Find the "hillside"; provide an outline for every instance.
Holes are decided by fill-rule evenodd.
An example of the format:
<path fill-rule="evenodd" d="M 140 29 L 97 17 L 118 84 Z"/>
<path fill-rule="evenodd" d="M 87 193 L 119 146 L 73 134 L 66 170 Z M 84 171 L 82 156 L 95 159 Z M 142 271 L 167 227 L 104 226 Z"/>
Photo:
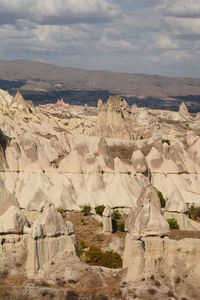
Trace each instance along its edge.
<path fill-rule="evenodd" d="M 190 78 L 172 78 L 155 75 L 117 73 L 106 71 L 97 71 L 83 70 L 74 68 L 57 66 L 40 62 L 20 60 L 13 61 L 0 61 L 0 79 L 12 81 L 21 80 L 21 90 L 32 92 L 40 91 L 43 92 L 59 90 L 75 90 L 82 91 L 86 90 L 90 91 L 103 90 L 127 96 L 168 98 L 180 96 L 195 95 L 200 95 L 200 79 Z M 4 88 L 2 81 L 0 88 Z M 17 84 L 11 82 L 11 86 Z"/>

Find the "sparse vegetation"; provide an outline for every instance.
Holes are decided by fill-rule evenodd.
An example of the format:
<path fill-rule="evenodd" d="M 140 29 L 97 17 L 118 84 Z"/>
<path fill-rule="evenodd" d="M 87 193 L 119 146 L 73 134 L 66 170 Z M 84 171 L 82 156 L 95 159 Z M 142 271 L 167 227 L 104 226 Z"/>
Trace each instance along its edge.
<path fill-rule="evenodd" d="M 121 223 L 117 223 L 117 230 L 122 231 L 120 232 L 125 232 L 125 227 L 124 223 L 120 222 Z"/>
<path fill-rule="evenodd" d="M 99 247 L 92 246 L 85 252 L 84 261 L 87 263 L 91 265 L 97 265 L 106 267 L 111 268 L 121 268 L 122 266 L 122 260 L 119 254 L 113 251 L 107 251 L 103 252 Z"/>
<path fill-rule="evenodd" d="M 156 287 L 160 287 L 161 285 L 160 281 L 156 280 L 154 280 L 154 283 Z"/>
<path fill-rule="evenodd" d="M 4 271 L 0 271 L 0 279 L 3 279 L 7 278 L 9 273 L 8 274 L 8 270 L 2 270 Z"/>
<path fill-rule="evenodd" d="M 153 295 L 157 293 L 157 290 L 152 288 L 149 288 L 148 291 L 150 295 Z"/>
<path fill-rule="evenodd" d="M 114 210 L 112 214 L 112 219 L 117 220 L 119 220 L 121 217 L 121 215 L 119 211 L 118 210 Z"/>
<path fill-rule="evenodd" d="M 174 280 L 175 284 L 179 284 L 181 281 L 181 280 L 180 276 L 176 276 Z"/>
<path fill-rule="evenodd" d="M 96 214 L 100 215 L 101 217 L 105 208 L 105 206 L 103 205 L 98 205 L 100 206 L 96 206 L 95 209 Z"/>
<path fill-rule="evenodd" d="M 72 290 L 68 290 L 65 297 L 66 300 L 78 300 L 79 298 L 78 294 L 74 291 Z"/>
<path fill-rule="evenodd" d="M 65 209 L 60 208 L 56 208 L 57 213 L 58 212 L 62 215 L 63 215 L 65 211 L 63 210 Z"/>
<path fill-rule="evenodd" d="M 168 218 L 167 220 L 170 227 L 170 229 L 179 229 L 179 226 L 176 219 L 173 217 L 172 218 Z"/>
<path fill-rule="evenodd" d="M 167 293 L 167 296 L 170 297 L 174 297 L 174 295 L 172 291 L 170 289 Z"/>
<path fill-rule="evenodd" d="M 84 240 L 80 240 L 80 242 L 78 242 L 78 250 L 79 256 L 82 256 L 84 252 L 84 249 L 88 247 L 87 246 Z"/>
<path fill-rule="evenodd" d="M 85 225 L 86 223 L 86 222 L 85 218 L 81 218 L 80 220 L 82 225 Z"/>
<path fill-rule="evenodd" d="M 92 208 L 91 207 L 89 203 L 88 205 L 84 205 L 81 211 L 82 212 L 84 216 L 88 216 L 90 213 Z"/>
<path fill-rule="evenodd" d="M 189 206 L 189 216 L 192 220 L 199 221 L 200 219 L 200 207 L 194 207 L 194 206 L 193 204 L 190 208 Z"/>
<path fill-rule="evenodd" d="M 150 279 L 153 280 L 155 280 L 155 276 L 153 275 L 151 275 Z"/>
<path fill-rule="evenodd" d="M 171 143 L 170 140 L 166 139 L 162 139 L 162 143 L 167 143 L 170 147 Z"/>
<path fill-rule="evenodd" d="M 162 208 L 164 208 L 166 204 L 166 202 L 163 195 L 161 191 L 159 191 L 156 187 L 155 189 L 156 191 L 160 200 L 160 204 Z"/>

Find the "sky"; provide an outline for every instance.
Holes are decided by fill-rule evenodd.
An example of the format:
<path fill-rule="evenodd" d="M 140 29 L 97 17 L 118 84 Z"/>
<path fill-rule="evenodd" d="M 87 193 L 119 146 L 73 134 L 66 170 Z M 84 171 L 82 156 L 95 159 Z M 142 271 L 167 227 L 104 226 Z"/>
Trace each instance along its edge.
<path fill-rule="evenodd" d="M 36 60 L 63 66 L 69 66 L 79 68 L 134 73 L 158 74 L 170 76 L 195 77 L 200 77 L 200 0 L 90 0 L 0 0 L 0 60 L 6 60 L 25 59 Z"/>

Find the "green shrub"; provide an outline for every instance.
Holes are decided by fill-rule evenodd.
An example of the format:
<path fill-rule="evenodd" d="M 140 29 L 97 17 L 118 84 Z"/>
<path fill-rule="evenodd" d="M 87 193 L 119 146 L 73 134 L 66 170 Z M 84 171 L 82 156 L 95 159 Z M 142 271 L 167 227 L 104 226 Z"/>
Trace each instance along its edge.
<path fill-rule="evenodd" d="M 84 252 L 84 249 L 88 247 L 87 246 L 84 240 L 80 240 L 80 242 L 78 242 L 78 250 L 79 256 L 82 256 Z"/>
<path fill-rule="evenodd" d="M 112 214 L 112 219 L 117 220 L 119 220 L 121 217 L 121 215 L 119 211 L 118 210 L 114 210 Z"/>
<path fill-rule="evenodd" d="M 98 205 L 100 206 L 96 206 L 95 209 L 96 214 L 100 215 L 101 217 L 105 208 L 105 206 L 103 205 Z"/>
<path fill-rule="evenodd" d="M 81 224 L 85 225 L 86 224 L 86 220 L 83 218 L 80 219 L 81 223 Z"/>
<path fill-rule="evenodd" d="M 124 223 L 117 223 L 117 230 L 123 232 L 125 232 L 125 227 Z"/>
<path fill-rule="evenodd" d="M 162 208 L 164 208 L 166 204 L 166 202 L 162 193 L 162 192 L 155 188 L 156 191 L 160 200 L 160 204 Z"/>
<path fill-rule="evenodd" d="M 63 215 L 65 211 L 63 210 L 65 209 L 60 208 L 56 208 L 57 213 L 58 212 L 62 215 Z"/>
<path fill-rule="evenodd" d="M 121 268 L 122 266 L 122 260 L 119 254 L 113 251 L 106 251 L 104 252 L 99 248 L 95 246 L 91 246 L 85 253 L 84 261 L 89 264 L 91 265 L 95 265 L 102 266 L 109 268 Z"/>
<path fill-rule="evenodd" d="M 189 217 L 194 220 L 196 221 L 200 219 L 200 207 L 195 207 L 192 205 L 189 209 Z"/>
<path fill-rule="evenodd" d="M 84 205 L 81 211 L 82 212 L 84 216 L 88 216 L 89 215 L 91 211 L 91 207 L 90 204 L 88 205 Z"/>
<path fill-rule="evenodd" d="M 176 276 L 174 280 L 175 283 L 178 284 L 182 281 L 181 280 L 180 276 Z"/>
<path fill-rule="evenodd" d="M 173 217 L 172 218 L 168 218 L 167 220 L 170 227 L 170 229 L 179 229 L 179 226 L 176 219 Z"/>
<path fill-rule="evenodd" d="M 65 296 L 65 299 L 68 300 L 78 300 L 79 299 L 79 295 L 74 291 L 72 290 L 68 290 Z"/>
<path fill-rule="evenodd" d="M 162 143 L 167 143 L 169 146 L 171 144 L 170 140 L 166 139 L 162 139 Z"/>

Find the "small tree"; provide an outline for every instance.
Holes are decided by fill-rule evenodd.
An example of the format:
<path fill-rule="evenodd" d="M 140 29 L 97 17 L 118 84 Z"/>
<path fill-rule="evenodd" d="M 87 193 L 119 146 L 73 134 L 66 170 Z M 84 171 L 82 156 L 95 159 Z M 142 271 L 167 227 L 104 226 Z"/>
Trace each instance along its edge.
<path fill-rule="evenodd" d="M 114 210 L 112 214 L 112 219 L 117 220 L 119 220 L 121 217 L 121 215 L 119 211 L 118 210 Z"/>
<path fill-rule="evenodd" d="M 96 214 L 100 215 L 101 217 L 105 208 L 105 206 L 103 205 L 98 205 L 100 206 L 96 206 L 95 209 Z"/>
<path fill-rule="evenodd" d="M 162 193 L 162 192 L 155 188 L 156 191 L 160 200 L 160 204 L 162 208 L 164 208 L 166 204 L 166 202 Z"/>
<path fill-rule="evenodd" d="M 179 226 L 176 219 L 173 217 L 172 218 L 168 218 L 167 220 L 170 227 L 170 229 L 179 229 Z"/>
<path fill-rule="evenodd" d="M 82 212 L 84 216 L 88 216 L 89 215 L 91 211 L 91 207 L 90 204 L 88 205 L 84 205 L 81 211 Z"/>

